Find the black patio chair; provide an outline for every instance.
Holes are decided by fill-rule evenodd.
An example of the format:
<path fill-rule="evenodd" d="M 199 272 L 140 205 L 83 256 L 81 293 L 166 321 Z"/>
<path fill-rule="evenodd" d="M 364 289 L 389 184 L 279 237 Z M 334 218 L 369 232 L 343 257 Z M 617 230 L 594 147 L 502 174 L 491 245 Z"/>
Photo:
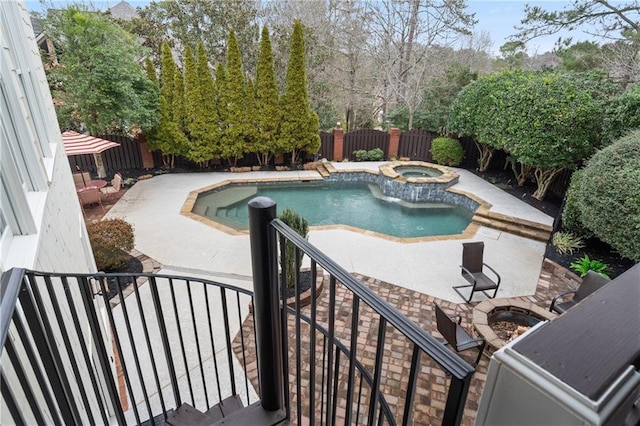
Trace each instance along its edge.
<path fill-rule="evenodd" d="M 561 314 L 565 312 L 572 307 L 576 305 L 585 298 L 597 290 L 610 281 L 610 279 L 602 275 L 590 270 L 587 273 L 580 284 L 577 290 L 568 290 L 553 297 L 550 306 L 549 311 Z M 563 302 L 557 302 L 562 296 L 573 294 L 572 298 Z"/>
<path fill-rule="evenodd" d="M 483 353 L 486 342 L 481 338 L 474 338 L 460 325 L 461 321 L 461 316 L 457 314 L 450 316 L 443 311 L 438 304 L 434 304 L 436 312 L 436 320 L 438 332 L 442 335 L 448 344 L 457 352 L 461 352 L 469 349 L 478 348 L 479 353 L 473 365 L 475 367 L 479 362 Z M 457 317 L 457 322 L 453 320 Z"/>
<path fill-rule="evenodd" d="M 484 243 L 481 241 L 475 242 L 463 243 L 463 253 L 462 258 L 461 273 L 464 278 L 472 284 L 470 284 L 452 287 L 467 303 L 471 301 L 474 293 L 480 291 L 490 298 L 495 298 L 501 281 L 500 275 L 491 267 L 483 262 L 483 257 Z M 467 287 L 472 287 L 471 292 L 467 300 L 459 289 Z M 488 277 L 483 271 L 483 267 L 489 269 L 496 277 L 496 282 Z M 494 290 L 492 297 L 486 292 L 489 290 Z"/>

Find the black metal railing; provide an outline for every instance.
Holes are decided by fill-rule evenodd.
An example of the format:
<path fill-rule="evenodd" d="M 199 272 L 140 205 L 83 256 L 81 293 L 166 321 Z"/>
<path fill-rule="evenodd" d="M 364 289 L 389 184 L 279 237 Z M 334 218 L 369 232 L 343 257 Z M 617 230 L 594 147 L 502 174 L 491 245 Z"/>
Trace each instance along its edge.
<path fill-rule="evenodd" d="M 241 346 L 242 357 L 233 355 L 232 342 L 238 333 L 242 334 L 242 323 L 250 314 L 249 307 L 253 300 L 251 291 L 222 283 L 189 277 L 137 274 L 58 275 L 14 269 L 2 275 L 1 325 L 2 351 L 2 397 L 11 416 L 3 421 L 18 424 L 139 424 L 155 418 L 162 418 L 185 402 L 202 411 L 231 396 L 240 395 L 247 406 L 258 400 L 246 372 L 247 347 Z M 122 302 L 110 307 L 109 288 Z M 132 293 L 125 298 L 123 287 Z"/>
<path fill-rule="evenodd" d="M 298 424 L 438 424 L 451 425 L 460 424 L 473 370 L 469 364 L 309 243 L 277 218 L 275 201 L 258 196 L 249 202 L 249 215 L 254 284 L 256 300 L 256 332 L 261 395 L 272 395 L 268 401 L 263 396 L 262 405 L 267 410 L 285 409 L 290 419 Z M 302 274 L 297 273 L 293 283 L 284 283 L 286 274 L 278 274 L 279 265 L 286 264 L 286 243 L 295 245 L 295 269 L 300 270 L 300 254 L 308 255 L 311 277 L 314 282 L 320 268 L 324 271 L 329 286 L 320 297 L 312 281 L 310 305 L 302 307 L 299 289 Z M 280 301 L 279 288 L 294 286 L 296 296 L 294 306 L 290 308 Z M 283 359 L 282 372 L 270 368 L 279 365 Z M 272 347 L 268 350 L 262 345 L 268 341 Z"/>
<path fill-rule="evenodd" d="M 249 203 L 250 233 L 254 292 L 223 283 L 197 278 L 150 274 L 52 274 L 13 269 L 3 274 L 0 292 L 1 396 L 9 414 L 8 422 L 18 424 L 139 424 L 165 418 L 184 402 L 202 411 L 231 396 L 241 396 L 246 406 L 258 402 L 266 412 L 281 412 L 295 424 L 460 424 L 473 368 L 424 330 L 276 218 L 276 202 L 260 196 Z M 286 261 L 288 243 L 294 244 L 296 270 L 300 271 L 302 254 L 307 256 L 312 283 L 309 306 L 303 306 L 299 291 L 302 273 L 298 272 L 291 284 L 278 272 Z M 280 300 L 280 288 L 293 285 L 296 296 L 292 307 Z M 321 295 L 313 281 L 320 274 L 327 285 Z M 267 424 L 277 424 L 282 418 L 279 414 Z"/>

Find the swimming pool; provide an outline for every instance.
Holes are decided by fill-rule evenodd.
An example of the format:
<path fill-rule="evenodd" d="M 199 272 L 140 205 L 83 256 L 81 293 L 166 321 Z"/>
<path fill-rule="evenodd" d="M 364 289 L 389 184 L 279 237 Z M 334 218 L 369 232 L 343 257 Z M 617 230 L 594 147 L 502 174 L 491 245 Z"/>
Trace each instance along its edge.
<path fill-rule="evenodd" d="M 383 195 L 378 185 L 364 182 L 322 182 L 230 184 L 215 190 L 199 194 L 193 208 L 192 212 L 238 230 L 248 230 L 248 201 L 257 196 L 265 196 L 274 199 L 277 203 L 279 212 L 288 207 L 295 210 L 308 221 L 311 226 L 344 225 L 400 238 L 406 238 L 456 234 L 463 233 L 471 221 L 473 213 L 465 208 L 445 203 L 425 202 L 410 202 Z"/>

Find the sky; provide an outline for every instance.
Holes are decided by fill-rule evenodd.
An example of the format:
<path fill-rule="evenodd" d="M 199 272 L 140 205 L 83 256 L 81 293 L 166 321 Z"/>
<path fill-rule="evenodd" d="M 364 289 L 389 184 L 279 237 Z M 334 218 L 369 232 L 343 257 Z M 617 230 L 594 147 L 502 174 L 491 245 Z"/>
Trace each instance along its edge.
<path fill-rule="evenodd" d="M 507 41 L 509 36 L 516 33 L 514 26 L 518 25 L 525 15 L 524 10 L 525 4 L 542 7 L 546 10 L 561 10 L 566 6 L 570 5 L 571 1 L 560 0 L 526 1 L 516 0 L 467 0 L 469 12 L 475 13 L 477 22 L 473 32 L 488 31 L 493 44 L 492 51 L 495 55 L 499 55 L 499 47 Z M 541 53 L 552 50 L 559 35 L 564 37 L 571 36 L 577 41 L 589 39 L 589 35 L 579 32 L 567 33 L 536 39 L 527 44 L 528 54 Z M 122 0 L 91 0 L 92 5 L 102 10 L 114 6 Z M 38 0 L 27 0 L 26 4 L 30 9 L 40 11 L 42 7 Z M 149 4 L 151 0 L 126 0 L 134 7 L 143 7 Z M 78 0 L 53 0 L 53 4 L 66 4 L 75 2 Z"/>

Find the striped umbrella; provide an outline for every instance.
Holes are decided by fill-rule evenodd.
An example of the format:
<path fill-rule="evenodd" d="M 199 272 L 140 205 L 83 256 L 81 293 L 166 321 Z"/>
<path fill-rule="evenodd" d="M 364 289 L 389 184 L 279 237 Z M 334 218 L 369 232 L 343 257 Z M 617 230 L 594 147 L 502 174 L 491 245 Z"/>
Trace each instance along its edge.
<path fill-rule="evenodd" d="M 67 156 L 86 154 L 93 154 L 96 165 L 97 173 L 99 178 L 105 177 L 106 173 L 102 159 L 101 153 L 106 150 L 121 145 L 118 143 L 87 135 L 78 133 L 74 131 L 66 131 L 62 133 L 62 138 L 65 151 Z"/>
<path fill-rule="evenodd" d="M 62 139 L 67 156 L 86 154 L 98 154 L 108 149 L 121 145 L 118 143 L 95 137 L 88 135 L 78 133 L 74 131 L 66 131 L 62 133 Z"/>

